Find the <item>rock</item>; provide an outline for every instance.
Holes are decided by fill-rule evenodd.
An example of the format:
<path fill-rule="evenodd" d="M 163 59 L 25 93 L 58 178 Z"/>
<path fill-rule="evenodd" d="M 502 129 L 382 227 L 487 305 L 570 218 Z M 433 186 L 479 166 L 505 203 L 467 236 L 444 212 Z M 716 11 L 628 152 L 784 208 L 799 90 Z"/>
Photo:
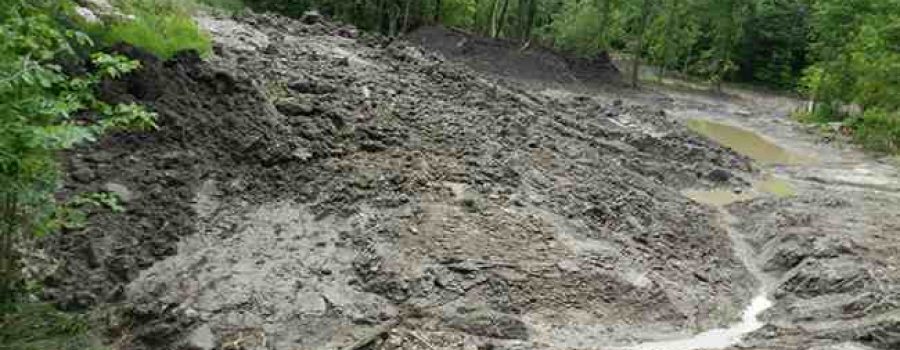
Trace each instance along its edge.
<path fill-rule="evenodd" d="M 858 291 L 871 283 L 872 277 L 863 265 L 851 258 L 843 257 L 828 259 L 806 259 L 796 267 L 786 274 L 775 293 L 776 297 L 780 298 L 790 294 L 802 297 L 812 297 L 826 294 L 847 293 Z"/>
<path fill-rule="evenodd" d="M 572 273 L 576 273 L 581 271 L 580 267 L 577 264 L 577 262 L 570 260 L 565 260 L 557 263 L 557 268 L 564 272 Z"/>
<path fill-rule="evenodd" d="M 843 343 L 821 346 L 816 346 L 808 349 L 811 350 L 873 350 L 873 348 L 854 342 L 847 342 Z"/>
<path fill-rule="evenodd" d="M 189 319 L 196 320 L 196 319 L 200 318 L 200 314 L 198 311 L 191 308 L 187 308 L 184 312 L 184 316 Z"/>
<path fill-rule="evenodd" d="M 216 348 L 216 344 L 215 337 L 209 325 L 204 324 L 193 331 L 188 337 L 186 341 L 186 348 L 193 350 L 212 350 Z"/>
<path fill-rule="evenodd" d="M 296 149 L 292 152 L 292 156 L 296 159 L 301 161 L 304 162 L 309 160 L 312 159 L 313 155 L 308 149 L 304 148 L 301 147 Z"/>
<path fill-rule="evenodd" d="M 326 84 L 311 80 L 298 80 L 288 84 L 288 88 L 295 91 L 299 93 L 310 94 L 325 94 L 334 92 L 337 90 L 333 85 Z"/>
<path fill-rule="evenodd" d="M 125 186 L 117 183 L 109 182 L 104 185 L 104 190 L 112 193 L 116 194 L 123 203 L 127 203 L 133 200 L 135 196 L 132 191 L 131 191 Z"/>
<path fill-rule="evenodd" d="M 334 31 L 333 35 L 350 39 L 355 39 L 359 37 L 359 32 L 355 28 L 351 28 L 341 27 Z"/>
<path fill-rule="evenodd" d="M 77 6 L 75 9 L 75 13 L 82 18 L 85 22 L 93 24 L 94 23 L 99 23 L 101 20 L 94 12 L 89 9 L 85 7 Z"/>
<path fill-rule="evenodd" d="M 384 151 L 389 148 L 381 142 L 373 140 L 365 140 L 360 143 L 360 149 L 367 152 L 380 152 Z"/>
<path fill-rule="evenodd" d="M 76 163 L 74 166 L 74 170 L 71 171 L 71 177 L 76 181 L 82 183 L 88 183 L 94 180 L 96 177 L 93 171 L 86 164 L 82 163 Z"/>
<path fill-rule="evenodd" d="M 318 23 L 322 21 L 323 17 L 318 11 L 306 11 L 300 18 L 301 22 L 305 24 L 310 25 Z"/>
<path fill-rule="evenodd" d="M 725 182 L 729 181 L 732 177 L 732 173 L 726 170 L 722 169 L 716 169 L 711 171 L 707 174 L 707 178 L 712 181 L 719 182 Z"/>
<path fill-rule="evenodd" d="M 302 115 L 307 116 L 313 113 L 314 109 L 311 105 L 305 104 L 292 99 L 286 99 L 280 100 L 275 104 L 276 109 L 281 113 L 287 116 L 300 116 Z"/>
<path fill-rule="evenodd" d="M 488 310 L 481 310 L 452 317 L 448 320 L 448 324 L 452 327 L 473 335 L 480 336 L 504 339 L 514 339 L 525 340 L 529 338 L 528 328 L 522 320 L 515 316 Z"/>
<path fill-rule="evenodd" d="M 107 0 L 78 0 L 77 2 L 80 6 L 76 9 L 77 13 L 90 22 L 86 16 L 87 12 L 78 9 L 82 8 L 89 11 L 92 16 L 99 22 L 102 20 L 117 21 L 123 21 L 134 20 L 136 16 L 124 14 Z"/>

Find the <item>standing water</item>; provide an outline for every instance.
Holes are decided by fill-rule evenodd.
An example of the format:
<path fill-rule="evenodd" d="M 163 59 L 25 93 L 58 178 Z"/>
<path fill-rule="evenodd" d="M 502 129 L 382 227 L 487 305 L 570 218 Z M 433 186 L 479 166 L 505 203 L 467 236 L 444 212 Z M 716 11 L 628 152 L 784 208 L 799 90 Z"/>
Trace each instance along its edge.
<path fill-rule="evenodd" d="M 736 219 L 723 208 L 731 202 L 722 201 L 706 202 L 703 193 L 696 192 L 694 196 L 686 194 L 699 202 L 709 204 L 718 208 L 719 217 L 733 243 L 735 255 L 740 258 L 750 273 L 760 282 L 761 286 L 755 296 L 743 312 L 741 321 L 727 328 L 714 329 L 686 338 L 641 343 L 633 346 L 623 348 L 620 350 L 693 350 L 722 349 L 738 344 L 744 335 L 761 329 L 765 324 L 759 320 L 759 316 L 775 304 L 768 297 L 769 279 L 750 258 L 753 253 L 752 248 L 732 229 L 730 224 Z"/>
<path fill-rule="evenodd" d="M 695 191 L 685 191 L 684 195 L 698 202 L 718 208 L 719 216 L 733 243 L 735 255 L 739 257 L 750 272 L 762 285 L 756 295 L 745 309 L 740 322 L 727 328 L 714 329 L 686 338 L 648 342 L 622 348 L 620 350 L 697 350 L 722 349 L 738 344 L 746 334 L 759 330 L 766 324 L 759 320 L 759 315 L 774 305 L 768 296 L 768 278 L 756 265 L 750 257 L 753 253 L 752 248 L 730 227 L 735 218 L 723 208 L 727 205 L 735 202 L 750 200 L 762 194 L 767 194 L 783 197 L 794 195 L 790 185 L 783 181 L 772 177 L 755 183 L 752 191 L 737 193 L 727 189 Z M 810 158 L 794 154 L 750 131 L 724 124 L 703 120 L 691 120 L 688 127 L 763 164 L 775 164 L 790 165 L 810 162 Z"/>
<path fill-rule="evenodd" d="M 722 145 L 730 148 L 739 153 L 746 155 L 760 163 L 770 165 L 797 165 L 810 163 L 814 160 L 809 157 L 792 152 L 749 130 L 727 124 L 699 119 L 688 120 L 688 128 Z"/>
<path fill-rule="evenodd" d="M 744 335 L 762 328 L 765 324 L 757 318 L 764 311 L 774 305 L 763 290 L 760 295 L 756 296 L 745 310 L 741 322 L 728 328 L 714 329 L 696 335 L 690 338 L 644 343 L 629 347 L 624 348 L 624 350 L 686 350 L 719 349 L 725 348 L 739 343 Z"/>

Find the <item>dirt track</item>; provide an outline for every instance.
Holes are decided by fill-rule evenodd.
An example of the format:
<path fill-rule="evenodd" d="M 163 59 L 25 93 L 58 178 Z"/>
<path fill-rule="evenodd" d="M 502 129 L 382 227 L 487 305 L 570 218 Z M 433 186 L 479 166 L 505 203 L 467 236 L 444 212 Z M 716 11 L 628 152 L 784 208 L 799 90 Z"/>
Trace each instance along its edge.
<path fill-rule="evenodd" d="M 308 25 L 274 16 L 255 15 L 239 19 L 202 19 L 216 39 L 216 55 L 206 62 L 186 54 L 166 63 L 145 56 L 145 71 L 104 87 L 107 100 L 138 100 L 161 113 L 161 130 L 144 135 L 119 135 L 69 156 L 66 193 L 110 189 L 126 194 L 126 213 L 95 210 L 88 230 L 68 232 L 45 243 L 50 255 L 65 263 L 48 280 L 47 296 L 71 308 L 95 306 L 111 337 L 124 349 L 331 349 L 361 344 L 382 349 L 605 349 L 650 340 L 682 337 L 735 322 L 760 285 L 735 252 L 728 230 L 735 232 L 756 252 L 752 259 L 772 278 L 775 307 L 762 316 L 769 324 L 746 341 L 756 349 L 796 349 L 852 341 L 887 350 L 900 345 L 900 320 L 897 316 L 896 234 L 900 229 L 895 168 L 873 162 L 857 153 L 814 144 L 783 119 L 785 111 L 760 98 L 731 100 L 664 91 L 588 96 L 488 78 L 404 42 L 391 42 L 328 23 Z M 814 165 L 766 168 L 686 130 L 684 120 L 699 117 L 727 120 L 791 142 L 787 146 L 826 156 Z M 736 220 L 723 228 L 719 210 L 688 199 L 682 192 L 689 189 L 746 188 L 766 171 L 789 179 L 799 195 L 788 198 L 765 197 L 725 208 Z M 871 168 L 868 177 L 836 176 L 854 167 Z"/>

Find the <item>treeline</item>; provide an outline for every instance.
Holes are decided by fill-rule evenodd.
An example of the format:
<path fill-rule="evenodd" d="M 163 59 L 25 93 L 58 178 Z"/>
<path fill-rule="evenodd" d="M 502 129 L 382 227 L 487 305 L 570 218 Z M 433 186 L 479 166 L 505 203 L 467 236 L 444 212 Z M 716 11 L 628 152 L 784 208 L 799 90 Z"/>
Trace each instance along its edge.
<path fill-rule="evenodd" d="M 845 121 L 862 133 L 875 132 L 882 134 L 873 142 L 871 137 L 864 137 L 873 148 L 897 150 L 900 130 L 897 114 L 900 103 L 900 0 L 370 0 L 247 0 L 245 4 L 257 10 L 272 10 L 297 17 L 311 8 L 363 28 L 396 35 L 421 25 L 438 23 L 485 35 L 547 46 L 581 55 L 591 56 L 604 51 L 624 54 L 634 62 L 628 73 L 636 84 L 639 63 L 643 62 L 658 68 L 661 73 L 672 72 L 703 79 L 718 87 L 722 81 L 743 82 L 803 92 L 816 102 L 811 118 L 821 121 L 845 120 L 847 110 L 861 111 Z M 878 126 L 863 130 L 862 124 Z"/>

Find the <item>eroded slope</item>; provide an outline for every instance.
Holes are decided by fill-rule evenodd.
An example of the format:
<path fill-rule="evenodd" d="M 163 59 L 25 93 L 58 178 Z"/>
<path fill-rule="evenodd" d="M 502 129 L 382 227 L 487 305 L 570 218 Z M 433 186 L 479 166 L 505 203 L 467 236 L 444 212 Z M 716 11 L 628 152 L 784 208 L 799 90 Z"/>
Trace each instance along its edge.
<path fill-rule="evenodd" d="M 127 212 L 94 211 L 89 230 L 69 232 L 48 244 L 53 255 L 66 261 L 47 285 L 49 295 L 72 307 L 118 303 L 109 327 L 125 349 L 180 348 L 305 349 L 342 348 L 367 339 L 384 348 L 459 348 L 464 345 L 536 348 L 588 348 L 627 341 L 636 327 L 664 332 L 724 325 L 736 318 L 754 290 L 754 280 L 735 256 L 729 239 L 712 212 L 679 194 L 684 188 L 745 185 L 741 173 L 750 170 L 746 159 L 694 136 L 658 110 L 598 102 L 589 98 L 533 94 L 506 83 L 491 81 L 413 46 L 363 34 L 331 23 L 307 24 L 271 15 L 251 15 L 238 19 L 202 19 L 216 39 L 216 55 L 206 62 L 186 54 L 166 63 L 145 56 L 145 70 L 106 87 L 107 98 L 139 101 L 161 113 L 160 130 L 143 135 L 120 135 L 70 156 L 67 193 L 110 188 L 128 192 Z"/>

